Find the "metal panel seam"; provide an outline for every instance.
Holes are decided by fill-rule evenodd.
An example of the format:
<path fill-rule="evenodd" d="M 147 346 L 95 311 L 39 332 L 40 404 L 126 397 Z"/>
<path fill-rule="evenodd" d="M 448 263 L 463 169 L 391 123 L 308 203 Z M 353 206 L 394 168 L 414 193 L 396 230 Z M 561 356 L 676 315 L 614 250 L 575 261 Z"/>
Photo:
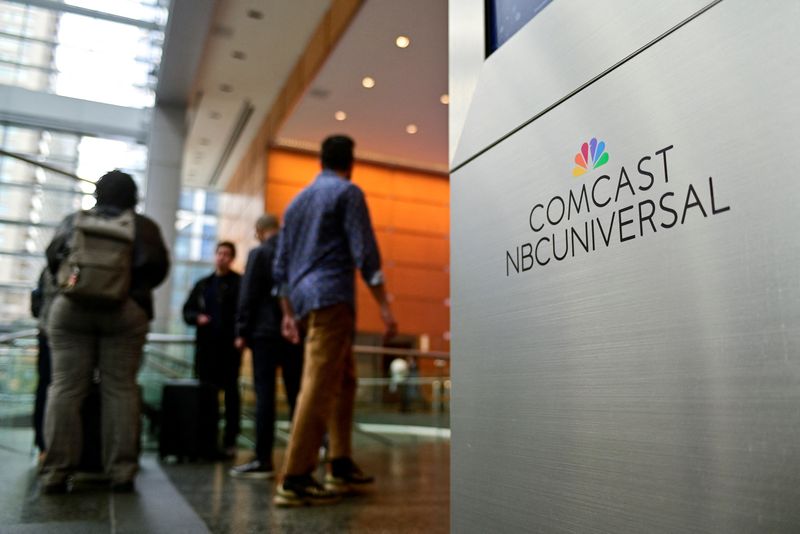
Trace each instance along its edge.
<path fill-rule="evenodd" d="M 535 115 L 457 165 L 450 170 L 451 174 L 462 168 L 513 135 L 598 81 L 664 39 L 722 2 L 724 0 L 715 0 L 709 4 L 663 33 L 651 41 L 578 87 L 574 90 L 537 113 Z"/>

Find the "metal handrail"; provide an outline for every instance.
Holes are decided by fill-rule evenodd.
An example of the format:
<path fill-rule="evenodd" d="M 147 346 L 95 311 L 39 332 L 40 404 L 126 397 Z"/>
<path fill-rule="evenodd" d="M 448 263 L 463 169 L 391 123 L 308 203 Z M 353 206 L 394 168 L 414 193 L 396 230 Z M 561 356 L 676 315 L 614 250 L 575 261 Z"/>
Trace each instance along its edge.
<path fill-rule="evenodd" d="M 19 339 L 31 338 L 35 337 L 38 333 L 38 329 L 27 329 L 0 335 L 0 344 L 5 344 L 10 343 Z"/>
<path fill-rule="evenodd" d="M 450 356 L 449 352 L 439 351 L 424 351 L 416 349 L 393 348 L 363 345 L 353 345 L 353 352 L 356 354 L 377 354 L 390 356 L 391 355 L 398 356 L 428 358 L 449 360 Z"/>
<path fill-rule="evenodd" d="M 49 171 L 54 172 L 81 182 L 87 183 L 93 185 L 97 185 L 93 181 L 80 177 L 73 173 L 55 166 L 42 162 L 34 160 L 23 155 L 5 150 L 0 148 L 0 156 L 7 156 L 44 169 Z"/>
<path fill-rule="evenodd" d="M 354 354 L 382 355 L 404 357 L 429 358 L 443 360 L 450 360 L 450 353 L 443 351 L 426 351 L 415 349 L 396 348 L 364 345 L 353 345 Z M 195 337 L 191 335 L 177 334 L 171 334 L 152 332 L 147 334 L 147 342 L 153 344 L 171 344 L 190 345 L 195 343 Z M 0 344 L 10 343 L 18 339 L 31 338 L 36 337 L 39 329 L 28 329 L 0 335 Z M 163 354 L 159 355 L 174 359 L 176 358 Z"/>

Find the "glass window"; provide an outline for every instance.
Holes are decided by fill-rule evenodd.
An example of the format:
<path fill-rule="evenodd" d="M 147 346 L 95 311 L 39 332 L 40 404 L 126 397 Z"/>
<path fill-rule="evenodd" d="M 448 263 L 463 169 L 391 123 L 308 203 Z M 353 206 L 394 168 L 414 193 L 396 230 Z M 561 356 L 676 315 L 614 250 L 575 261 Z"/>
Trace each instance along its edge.
<path fill-rule="evenodd" d="M 0 63 L 0 83 L 77 98 L 131 107 L 151 107 L 154 102 L 154 90 L 164 37 L 163 30 L 168 13 L 164 1 L 152 2 L 133 0 L 71 0 L 68 4 L 143 22 L 146 26 L 97 18 L 55 9 L 36 8 L 0 0 Z"/>
<path fill-rule="evenodd" d="M 156 23 L 163 25 L 166 21 L 167 14 L 166 1 L 142 0 L 114 0 L 112 3 L 107 0 L 65 0 L 67 4 L 102 12 L 138 20 Z"/>
<path fill-rule="evenodd" d="M 486 5 L 487 24 L 486 55 L 488 56 L 501 46 L 549 4 L 552 0 L 487 0 Z"/>
<path fill-rule="evenodd" d="M 94 203 L 92 183 L 77 183 L 71 178 L 3 155 L 0 159 L 0 299 L 9 304 L 0 310 L 0 330 L 8 327 L 10 322 L 32 323 L 27 306 L 28 291 L 34 287 L 44 262 L 44 251 L 51 240 L 56 225 L 67 215 L 82 207 L 87 209 Z M 110 168 L 121 167 L 133 174 L 135 179 L 142 183 L 146 162 L 146 147 L 131 141 L 102 139 L 66 132 L 53 132 L 25 126 L 0 124 L 0 147 L 69 170 L 77 170 L 89 179 L 96 179 Z M 24 305 L 19 304 L 18 293 L 23 295 Z"/>
<path fill-rule="evenodd" d="M 179 235 L 176 237 L 174 255 L 176 260 L 186 260 L 190 259 L 191 243 L 191 237 Z"/>
<path fill-rule="evenodd" d="M 205 213 L 212 214 L 217 214 L 219 211 L 219 193 L 214 191 L 207 191 L 206 198 L 206 204 Z"/>
<path fill-rule="evenodd" d="M 193 210 L 193 190 L 185 188 L 180 192 L 179 208 L 180 210 L 189 211 Z"/>
<path fill-rule="evenodd" d="M 216 239 L 203 239 L 202 242 L 201 259 L 208 261 L 213 261 L 215 254 L 217 244 Z"/>

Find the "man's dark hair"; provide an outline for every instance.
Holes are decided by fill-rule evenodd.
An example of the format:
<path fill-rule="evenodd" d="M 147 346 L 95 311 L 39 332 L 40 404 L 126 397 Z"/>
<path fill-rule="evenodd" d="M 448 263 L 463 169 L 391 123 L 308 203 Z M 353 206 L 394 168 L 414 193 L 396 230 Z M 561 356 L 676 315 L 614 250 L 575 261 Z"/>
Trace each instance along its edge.
<path fill-rule="evenodd" d="M 137 203 L 137 187 L 131 175 L 117 169 L 107 173 L 100 178 L 96 183 L 95 195 L 98 205 L 105 206 L 113 206 L 122 209 L 130 209 L 135 207 Z"/>
<path fill-rule="evenodd" d="M 353 152 L 354 146 L 354 142 L 350 137 L 343 135 L 336 135 L 326 138 L 323 142 L 321 148 L 321 162 L 323 168 L 336 171 L 348 171 L 352 168 L 354 159 Z"/>
<path fill-rule="evenodd" d="M 234 243 L 229 241 L 222 241 L 217 244 L 217 246 L 215 250 L 219 250 L 219 248 L 224 247 L 228 247 L 231 252 L 233 258 L 237 257 L 236 256 L 236 247 Z"/>

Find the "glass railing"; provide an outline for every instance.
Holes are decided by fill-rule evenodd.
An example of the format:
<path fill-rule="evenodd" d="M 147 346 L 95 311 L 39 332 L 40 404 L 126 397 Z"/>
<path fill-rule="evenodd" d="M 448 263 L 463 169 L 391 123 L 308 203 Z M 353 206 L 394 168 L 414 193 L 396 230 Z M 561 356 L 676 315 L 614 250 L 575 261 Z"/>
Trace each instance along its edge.
<path fill-rule="evenodd" d="M 359 379 L 355 419 L 356 431 L 371 434 L 418 434 L 445 437 L 449 435 L 450 359 L 448 353 L 356 345 L 354 349 Z M 30 427 L 37 381 L 37 350 L 36 329 L 0 335 L 0 427 Z M 163 386 L 169 380 L 193 376 L 194 337 L 151 333 L 145 348 L 145 355 L 138 379 L 142 392 L 145 420 L 160 410 Z M 241 372 L 243 445 L 250 445 L 253 441 L 255 400 L 248 357 Z M 279 377 L 277 410 L 279 442 L 285 439 L 289 412 L 282 383 Z M 145 424 L 145 446 L 155 445 L 156 437 L 150 424 Z"/>
<path fill-rule="evenodd" d="M 426 429 L 449 430 L 450 378 L 450 353 L 356 345 L 353 349 L 357 364 L 358 384 L 355 419 L 356 424 L 361 430 L 389 433 L 415 432 L 424 434 Z M 144 400 L 157 410 L 160 406 L 163 383 L 169 379 L 191 377 L 193 372 L 194 337 L 190 336 L 159 334 L 151 334 L 145 350 L 146 356 L 139 380 L 142 385 Z M 249 358 L 245 357 L 241 373 L 243 429 L 245 439 L 251 438 L 255 404 Z M 277 420 L 288 421 L 289 410 L 280 376 L 278 381 Z"/>
<path fill-rule="evenodd" d="M 36 329 L 31 329 L 0 335 L 0 427 L 28 427 L 32 425 L 32 415 L 38 378 L 37 363 L 37 352 Z"/>

